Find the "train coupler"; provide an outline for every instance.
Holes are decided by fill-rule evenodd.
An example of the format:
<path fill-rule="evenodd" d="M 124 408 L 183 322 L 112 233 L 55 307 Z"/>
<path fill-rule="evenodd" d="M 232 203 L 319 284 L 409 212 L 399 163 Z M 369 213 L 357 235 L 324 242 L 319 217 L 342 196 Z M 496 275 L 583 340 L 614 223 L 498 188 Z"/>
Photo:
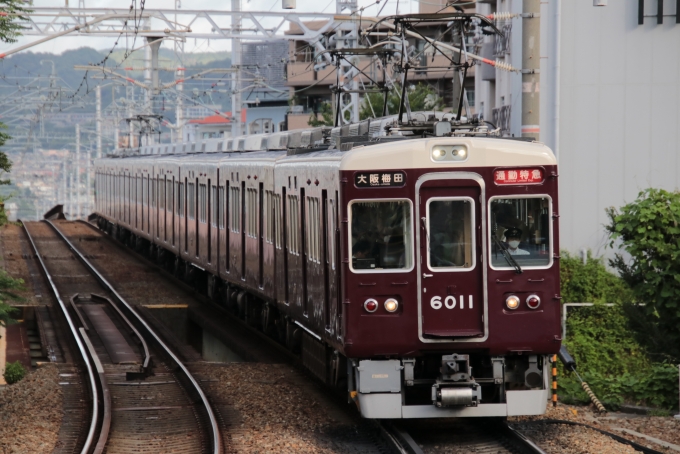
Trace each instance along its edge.
<path fill-rule="evenodd" d="M 472 369 L 469 364 L 469 355 L 453 354 L 442 356 L 440 374 L 432 388 L 432 400 L 435 406 L 440 407 L 463 406 L 471 406 L 476 407 L 482 399 L 480 385 L 476 383 L 472 375 Z"/>

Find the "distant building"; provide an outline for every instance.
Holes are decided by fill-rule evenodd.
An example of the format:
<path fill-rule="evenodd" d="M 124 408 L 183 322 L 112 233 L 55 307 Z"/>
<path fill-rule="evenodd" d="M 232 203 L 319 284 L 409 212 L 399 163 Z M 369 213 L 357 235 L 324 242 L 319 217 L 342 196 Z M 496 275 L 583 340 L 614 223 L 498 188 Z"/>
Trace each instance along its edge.
<path fill-rule="evenodd" d="M 213 138 L 222 138 L 231 136 L 231 121 L 224 117 L 232 115 L 230 111 L 223 115 L 212 115 L 202 118 L 189 120 L 183 129 L 184 135 L 183 142 L 192 142 L 198 140 Z"/>
<path fill-rule="evenodd" d="M 313 47 L 304 40 L 290 40 L 288 49 L 287 80 L 290 99 L 294 99 L 296 105 L 292 106 L 287 118 L 289 130 L 306 128 L 311 114 L 318 113 L 323 102 L 332 102 L 330 87 L 336 84 L 336 67 L 324 63 Z M 412 71 L 408 78 L 411 83 L 425 83 L 433 88 L 444 100 L 450 112 L 453 101 L 453 78 L 462 74 L 449 67 L 453 52 L 445 51 L 446 55 L 434 51 L 431 47 L 425 48 L 425 41 L 421 39 L 408 38 L 409 43 L 418 52 L 424 50 L 420 55 L 421 65 L 428 69 Z M 382 83 L 382 72 L 369 56 L 356 57 L 356 66 L 368 75 L 361 78 L 363 86 L 370 87 L 371 80 Z M 447 0 L 433 0 L 426 2 L 419 2 L 419 13 L 446 13 L 455 11 L 451 6 L 447 7 Z M 464 83 L 471 114 L 475 112 L 475 66 L 468 70 Z M 430 23 L 418 27 L 420 33 L 427 37 L 447 40 L 441 33 L 447 27 L 445 23 Z M 304 25 L 311 30 L 319 30 L 327 23 L 323 21 L 312 21 Z M 302 34 L 302 30 L 296 25 L 292 24 L 286 35 Z M 474 36 L 466 36 L 467 49 L 472 52 Z M 364 21 L 361 25 L 363 31 L 374 24 Z M 466 11 L 474 13 L 474 5 L 465 5 Z M 369 38 L 373 44 L 378 38 Z M 361 47 L 366 47 L 363 41 Z"/>
<path fill-rule="evenodd" d="M 597 255 L 611 254 L 604 225 L 609 222 L 605 212 L 606 207 L 619 207 L 634 200 L 640 191 L 649 187 L 677 190 L 680 186 L 680 142 L 677 137 L 680 124 L 680 26 L 677 0 L 603 1 L 608 6 L 596 7 L 592 0 L 541 1 L 540 140 L 552 148 L 559 158 L 560 204 L 559 209 L 560 247 L 573 252 L 589 248 Z M 521 75 L 482 66 L 476 76 L 476 101 L 485 118 L 494 122 L 508 135 L 521 136 L 522 88 Z M 516 18 L 498 23 L 507 36 L 504 40 L 487 36 L 483 55 L 493 59 L 499 58 L 521 69 L 522 41 L 522 18 Z M 485 15 L 497 12 L 522 13 L 522 2 L 502 0 L 481 0 L 476 3 L 478 12 Z"/>

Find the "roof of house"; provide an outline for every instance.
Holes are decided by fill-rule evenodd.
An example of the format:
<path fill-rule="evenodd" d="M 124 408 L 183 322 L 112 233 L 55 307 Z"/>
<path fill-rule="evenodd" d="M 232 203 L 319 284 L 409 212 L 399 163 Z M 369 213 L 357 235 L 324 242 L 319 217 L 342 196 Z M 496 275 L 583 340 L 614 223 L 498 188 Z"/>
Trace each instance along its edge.
<path fill-rule="evenodd" d="M 218 114 L 205 117 L 201 119 L 194 119 L 189 121 L 188 123 L 191 124 L 212 125 L 213 124 L 228 124 L 232 122 L 223 116 L 224 115 L 231 116 L 231 112 L 226 112 L 222 115 L 219 115 Z"/>

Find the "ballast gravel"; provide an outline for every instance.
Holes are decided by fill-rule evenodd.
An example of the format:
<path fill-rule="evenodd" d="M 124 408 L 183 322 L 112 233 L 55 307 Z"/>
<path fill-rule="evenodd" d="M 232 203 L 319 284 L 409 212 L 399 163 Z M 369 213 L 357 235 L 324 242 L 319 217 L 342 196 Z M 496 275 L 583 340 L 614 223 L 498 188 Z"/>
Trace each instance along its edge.
<path fill-rule="evenodd" d="M 540 420 L 553 419 L 565 420 L 589 425 L 625 438 L 638 444 L 662 452 L 674 452 L 644 438 L 620 431 L 616 428 L 625 428 L 675 444 L 680 444 L 680 421 L 672 417 L 636 417 L 619 414 L 599 414 L 590 407 L 581 407 L 564 405 L 560 403 L 555 409 L 549 404 L 546 414 L 541 416 L 508 418 L 512 425 L 533 440 L 549 454 L 589 454 L 593 453 L 604 454 L 619 454 L 640 452 L 632 447 L 618 442 L 611 438 L 594 430 L 580 426 L 541 423 Z"/>
<path fill-rule="evenodd" d="M 202 381 L 212 400 L 227 403 L 231 409 L 228 447 L 227 452 L 260 454 L 271 453 L 333 453 L 362 452 L 360 446 L 349 446 L 345 442 L 357 437 L 354 419 L 331 403 L 329 398 L 310 384 L 310 380 L 287 364 L 232 363 L 204 368 L 201 372 Z"/>
<path fill-rule="evenodd" d="M 63 414 L 62 409 L 62 392 L 58 383 L 59 375 L 57 367 L 52 365 L 45 365 L 35 371 L 29 373 L 20 381 L 12 385 L 7 385 L 0 393 L 0 453 L 4 454 L 25 453 L 38 454 L 52 452 L 56 444 Z"/>

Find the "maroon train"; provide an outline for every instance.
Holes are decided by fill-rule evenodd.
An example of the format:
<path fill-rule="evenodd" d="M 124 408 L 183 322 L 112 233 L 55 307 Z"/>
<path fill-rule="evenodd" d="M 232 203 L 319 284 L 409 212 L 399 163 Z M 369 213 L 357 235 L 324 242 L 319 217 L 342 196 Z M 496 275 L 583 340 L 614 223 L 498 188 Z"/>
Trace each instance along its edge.
<path fill-rule="evenodd" d="M 560 349 L 557 168 L 555 156 L 544 144 L 491 137 L 481 125 L 462 127 L 449 121 L 423 123 L 431 134 L 405 132 L 391 117 L 339 128 L 291 132 L 191 144 L 148 147 L 139 156 L 105 158 L 96 162 L 96 211 L 100 227 L 122 240 L 148 251 L 184 278 L 204 286 L 209 295 L 300 354 L 305 365 L 325 382 L 346 388 L 366 418 L 408 418 L 528 415 L 544 413 L 549 395 L 548 358 Z"/>

